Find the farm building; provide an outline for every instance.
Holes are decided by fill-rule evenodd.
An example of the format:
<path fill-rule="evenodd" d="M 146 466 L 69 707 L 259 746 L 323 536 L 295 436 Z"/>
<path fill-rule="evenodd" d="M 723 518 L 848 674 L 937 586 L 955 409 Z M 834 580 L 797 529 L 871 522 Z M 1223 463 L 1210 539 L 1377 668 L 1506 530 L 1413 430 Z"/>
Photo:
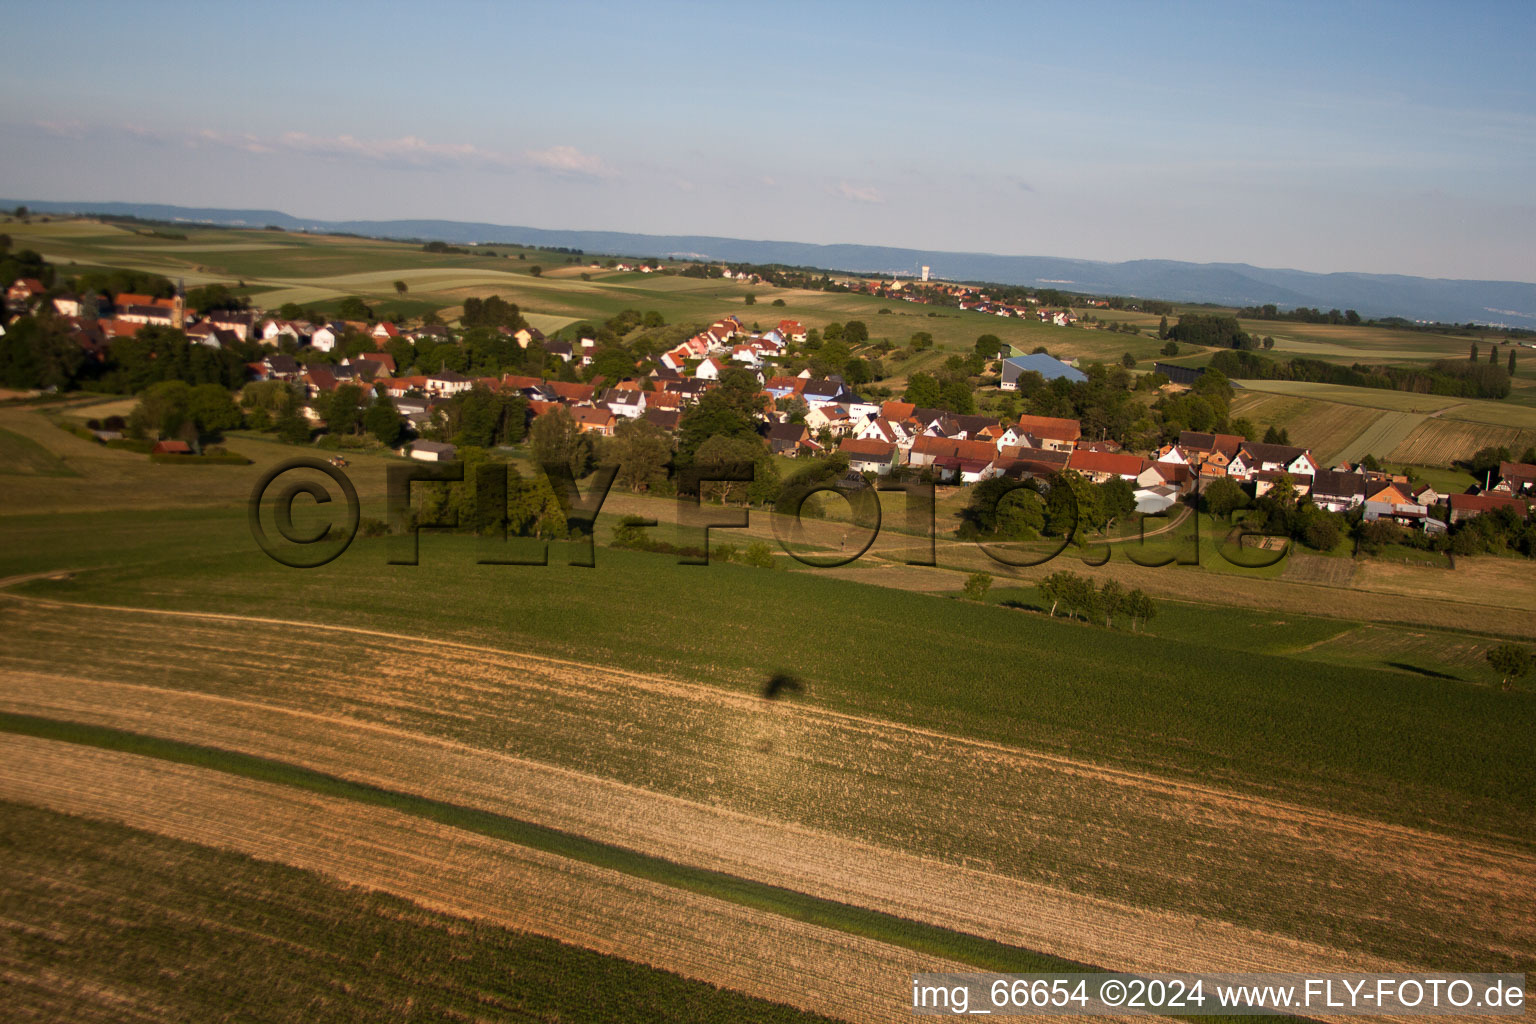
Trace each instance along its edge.
<path fill-rule="evenodd" d="M 456 457 L 456 449 L 453 444 L 428 441 L 416 441 L 410 446 L 410 457 L 417 460 L 434 462 L 451 461 Z"/>
<path fill-rule="evenodd" d="M 1081 371 L 1045 353 L 1035 353 L 1030 355 L 1012 357 L 1002 361 L 1002 374 L 1000 386 L 1003 390 L 1017 390 L 1019 376 L 1027 372 L 1037 372 L 1048 382 L 1063 377 L 1073 382 L 1085 382 L 1088 378 Z"/>

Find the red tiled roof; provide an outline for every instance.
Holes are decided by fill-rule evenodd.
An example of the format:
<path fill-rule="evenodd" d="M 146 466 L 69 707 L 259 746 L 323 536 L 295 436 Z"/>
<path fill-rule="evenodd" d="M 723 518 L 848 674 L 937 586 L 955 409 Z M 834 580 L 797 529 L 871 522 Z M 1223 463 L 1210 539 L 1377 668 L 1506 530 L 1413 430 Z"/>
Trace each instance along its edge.
<path fill-rule="evenodd" d="M 850 438 L 844 438 L 838 446 L 838 450 L 854 456 L 884 460 L 889 460 L 897 447 L 888 442 L 871 439 L 865 440 Z"/>
<path fill-rule="evenodd" d="M 1017 430 L 1028 433 L 1037 437 L 1051 440 L 1076 442 L 1081 436 L 1080 422 L 1075 419 L 1025 415 L 1020 417 L 1014 425 Z"/>
<path fill-rule="evenodd" d="M 1083 473 L 1103 473 L 1133 477 L 1139 475 L 1146 466 L 1147 461 L 1140 456 L 1124 454 L 1080 450 L 1073 452 L 1068 464 L 1069 468 Z"/>

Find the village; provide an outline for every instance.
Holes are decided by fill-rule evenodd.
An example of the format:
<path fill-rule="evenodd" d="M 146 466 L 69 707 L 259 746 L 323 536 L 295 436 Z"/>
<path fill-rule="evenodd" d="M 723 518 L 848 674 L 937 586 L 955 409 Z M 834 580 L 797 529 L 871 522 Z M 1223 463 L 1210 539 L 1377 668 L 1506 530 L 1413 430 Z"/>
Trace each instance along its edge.
<path fill-rule="evenodd" d="M 1383 521 L 1432 537 L 1465 520 L 1501 509 L 1527 520 L 1536 496 L 1536 465 L 1504 460 L 1482 486 L 1450 494 L 1365 464 L 1320 465 L 1308 448 L 1186 429 L 1156 450 L 1129 452 L 1115 437 L 1086 438 L 1080 420 L 1055 416 L 962 414 L 894 399 L 867 400 L 837 374 L 781 373 L 781 366 L 809 340 L 806 326 L 785 318 L 766 330 L 751 330 L 735 315 L 723 317 L 616 380 L 589 371 L 601 346 L 594 332 L 559 341 L 528 325 L 495 327 L 497 334 L 522 350 L 542 350 L 544 363 L 568 368 L 560 377 L 511 374 L 472 376 L 444 367 L 434 372 L 403 373 L 388 349 L 395 340 L 453 344 L 458 332 L 439 321 L 408 327 L 387 320 L 314 322 L 265 314 L 257 309 L 190 311 L 181 292 L 168 298 L 127 292 L 91 303 L 28 278 L 10 285 L 5 297 L 12 316 L 46 312 L 61 319 L 86 355 L 100 360 L 114 343 L 151 326 L 183 332 L 188 341 L 213 349 L 258 347 L 264 355 L 245 364 L 249 382 L 283 381 L 302 396 L 298 409 L 314 430 L 324 431 L 323 398 L 350 384 L 360 391 L 364 404 L 386 403 L 399 419 L 397 454 L 424 461 L 453 461 L 457 446 L 441 437 L 444 411 L 459 397 L 475 389 L 524 399 L 529 423 L 562 409 L 580 433 L 612 438 L 625 421 L 642 421 L 673 435 L 688 409 L 730 373 L 747 373 L 759 386 L 758 433 L 770 454 L 799 459 L 841 455 L 852 473 L 870 477 L 918 477 L 941 485 L 968 486 L 999 477 L 1024 481 L 1072 471 L 1094 485 L 1118 479 L 1133 487 L 1136 512 L 1157 515 L 1193 499 L 1221 478 L 1240 484 L 1254 500 L 1279 487 L 1329 513 L 1358 512 L 1365 523 Z M 998 393 L 1016 391 L 1022 383 L 1085 382 L 1083 368 L 1042 351 L 1016 355 L 1004 344 L 996 361 Z M 957 289 L 962 302 L 1007 315 L 1056 316 L 1041 310 L 989 307 L 974 289 Z M 1200 372 L 1158 363 L 1170 392 L 1189 388 Z M 196 440 L 158 438 L 156 454 L 193 454 Z M 900 295 L 900 282 L 875 282 L 883 294 Z M 98 432 L 104 441 L 122 433 L 106 426 Z"/>

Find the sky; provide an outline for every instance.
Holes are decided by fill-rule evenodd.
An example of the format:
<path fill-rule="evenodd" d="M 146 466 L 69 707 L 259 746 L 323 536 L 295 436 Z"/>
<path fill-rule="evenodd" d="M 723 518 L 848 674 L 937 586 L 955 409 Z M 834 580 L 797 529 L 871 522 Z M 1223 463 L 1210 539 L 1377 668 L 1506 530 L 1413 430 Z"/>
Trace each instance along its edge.
<path fill-rule="evenodd" d="M 94 3 L 4 1 L 0 31 L 0 195 L 19 199 L 115 201 L 268 209 L 319 219 L 435 218 L 552 228 L 688 234 L 1112 260 L 1161 258 L 1303 269 L 1536 281 L 1536 3 L 1215 4 L 583 3 Z"/>

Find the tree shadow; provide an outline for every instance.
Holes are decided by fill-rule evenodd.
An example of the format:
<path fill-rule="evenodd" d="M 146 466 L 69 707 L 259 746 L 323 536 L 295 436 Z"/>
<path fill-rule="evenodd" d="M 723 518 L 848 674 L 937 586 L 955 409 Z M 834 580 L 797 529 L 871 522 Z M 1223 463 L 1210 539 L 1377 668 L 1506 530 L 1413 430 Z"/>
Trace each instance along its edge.
<path fill-rule="evenodd" d="M 1454 675 L 1401 662 L 1394 661 L 1385 663 L 1390 667 L 1403 671 L 1432 678 L 1456 681 L 1465 681 L 1461 677 Z"/>

